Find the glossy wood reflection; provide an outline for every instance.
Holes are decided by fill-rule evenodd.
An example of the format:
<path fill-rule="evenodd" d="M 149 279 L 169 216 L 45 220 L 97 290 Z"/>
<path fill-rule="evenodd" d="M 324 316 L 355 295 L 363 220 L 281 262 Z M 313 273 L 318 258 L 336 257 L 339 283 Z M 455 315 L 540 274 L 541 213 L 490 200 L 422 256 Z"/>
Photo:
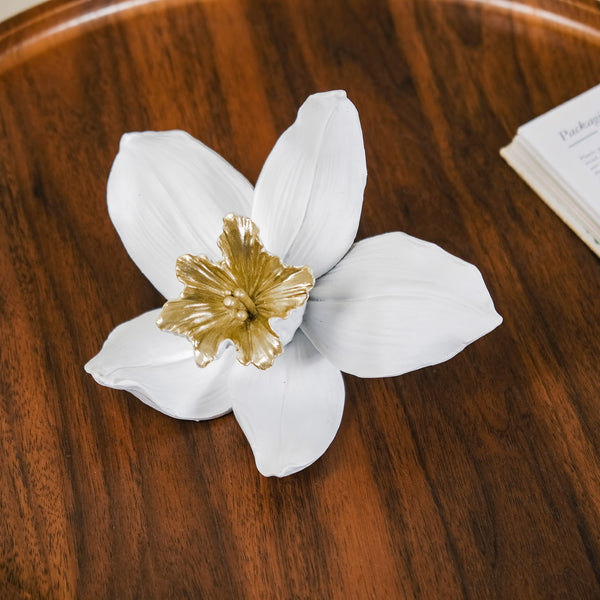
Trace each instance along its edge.
<path fill-rule="evenodd" d="M 518 125 L 600 82 L 600 9 L 595 1 L 530 0 L 526 3 L 438 0 L 158 0 L 149 2 L 55 0 L 0 25 L 0 310 L 4 327 L 0 347 L 0 598 L 600 598 L 600 388 L 597 372 L 600 349 L 600 262 L 500 159 L 498 151 L 513 135 Z M 366 380 L 346 376 L 346 408 L 339 434 L 324 457 L 303 473 L 280 480 L 260 477 L 249 448 L 232 415 L 206 423 L 179 422 L 153 411 L 125 393 L 98 387 L 81 369 L 115 325 L 161 304 L 161 298 L 131 262 L 109 220 L 105 203 L 106 179 L 123 131 L 182 128 L 216 149 L 253 182 L 278 135 L 293 121 L 298 107 L 310 93 L 343 87 L 359 109 L 364 132 L 369 174 L 359 238 L 398 229 L 436 243 L 480 267 L 505 324 L 449 362 L 397 378 Z"/>

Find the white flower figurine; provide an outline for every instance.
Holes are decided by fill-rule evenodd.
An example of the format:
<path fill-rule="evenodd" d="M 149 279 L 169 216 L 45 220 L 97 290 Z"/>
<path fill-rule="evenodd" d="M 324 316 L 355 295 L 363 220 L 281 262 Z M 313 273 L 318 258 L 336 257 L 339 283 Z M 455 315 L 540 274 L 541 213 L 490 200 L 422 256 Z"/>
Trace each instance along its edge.
<path fill-rule="evenodd" d="M 131 258 L 169 303 L 118 326 L 85 368 L 101 385 L 127 390 L 152 407 L 175 418 L 198 420 L 215 418 L 232 410 L 253 450 L 258 470 L 264 475 L 285 476 L 305 468 L 321 456 L 332 441 L 341 422 L 345 393 L 341 371 L 362 377 L 394 376 L 447 360 L 501 323 L 478 269 L 431 244 L 396 231 L 353 243 L 360 218 L 367 172 L 359 115 L 342 90 L 311 95 L 299 110 L 295 123 L 280 137 L 266 161 L 255 188 L 223 158 L 182 131 L 132 133 L 124 135 L 108 181 L 108 212 Z"/>

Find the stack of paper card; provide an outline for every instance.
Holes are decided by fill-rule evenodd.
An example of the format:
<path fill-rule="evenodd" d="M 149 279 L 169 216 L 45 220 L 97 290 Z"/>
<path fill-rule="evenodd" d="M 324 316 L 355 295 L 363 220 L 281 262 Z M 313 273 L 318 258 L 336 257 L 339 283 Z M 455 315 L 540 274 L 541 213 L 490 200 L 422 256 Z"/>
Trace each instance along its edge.
<path fill-rule="evenodd" d="M 502 156 L 540 196 L 581 238 L 596 254 L 600 257 L 600 85 L 591 89 L 518 128 L 517 134 L 511 143 L 500 151 Z"/>

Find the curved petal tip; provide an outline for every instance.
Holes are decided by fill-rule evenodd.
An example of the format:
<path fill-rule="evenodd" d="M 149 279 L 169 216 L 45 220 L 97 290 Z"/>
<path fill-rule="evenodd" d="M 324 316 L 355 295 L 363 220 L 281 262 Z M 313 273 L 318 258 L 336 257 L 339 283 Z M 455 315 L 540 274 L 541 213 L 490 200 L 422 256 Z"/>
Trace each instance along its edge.
<path fill-rule="evenodd" d="M 472 342 L 493 330 L 502 322 L 478 269 L 432 244 L 398 232 L 394 232 L 366 239 L 356 244 L 338 265 L 318 281 L 311 294 L 301 329 L 316 347 L 340 370 L 361 377 L 395 376 L 448 360 Z"/>
<path fill-rule="evenodd" d="M 292 341 L 270 370 L 263 371 L 235 365 L 230 380 L 234 414 L 251 446 L 257 467 L 262 475 L 282 477 L 295 473 L 309 466 L 323 454 L 332 442 L 339 427 L 343 413 L 345 392 L 342 375 L 328 360 L 321 356 L 303 334 L 299 330 Z"/>
<path fill-rule="evenodd" d="M 363 138 L 358 111 L 342 90 L 312 94 L 299 109 L 295 122 L 281 135 L 267 159 L 257 181 L 252 209 L 252 219 L 261 229 L 261 238 L 267 250 L 278 256 L 288 264 L 310 266 L 316 278 L 327 272 L 348 250 L 355 238 L 360 218 L 367 172 Z"/>
<path fill-rule="evenodd" d="M 83 367 L 100 384 L 110 388 L 128 391 L 149 406 L 169 416 L 180 419 L 199 420 L 212 419 L 231 411 L 231 401 L 227 389 L 227 378 L 234 356 L 230 350 L 225 350 L 223 356 L 205 369 L 201 369 L 195 365 L 192 348 L 185 338 L 160 331 L 155 324 L 159 309 L 142 314 L 138 317 L 120 325 L 111 332 L 99 353 Z"/>

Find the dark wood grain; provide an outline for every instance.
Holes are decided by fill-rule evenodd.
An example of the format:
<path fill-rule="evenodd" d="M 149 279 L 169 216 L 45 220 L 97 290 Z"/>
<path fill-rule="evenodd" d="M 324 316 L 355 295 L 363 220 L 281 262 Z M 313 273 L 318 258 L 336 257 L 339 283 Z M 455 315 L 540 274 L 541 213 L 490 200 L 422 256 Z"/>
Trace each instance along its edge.
<path fill-rule="evenodd" d="M 595 1 L 530 0 L 526 3 L 425 0 L 194 0 L 131 2 L 54 0 L 0 25 L 0 462 L 0 598 L 349 598 L 600 598 L 600 262 L 500 159 L 498 152 L 522 123 L 600 82 L 600 8 Z M 182 128 L 210 145 L 253 181 L 278 135 L 293 121 L 297 108 L 311 92 L 344 87 L 362 115 L 369 174 L 359 238 L 397 229 L 434 242 L 480 267 L 505 324 L 449 362 L 397 378 L 364 380 L 346 376 L 347 406 L 338 436 L 324 457 L 304 472 L 281 480 L 260 477 L 240 428 L 231 415 L 206 423 L 179 422 L 153 411 L 125 393 L 98 387 L 82 368 L 114 326 L 160 304 L 162 300 L 129 259 L 109 220 L 105 203 L 105 181 L 123 131 Z"/>

